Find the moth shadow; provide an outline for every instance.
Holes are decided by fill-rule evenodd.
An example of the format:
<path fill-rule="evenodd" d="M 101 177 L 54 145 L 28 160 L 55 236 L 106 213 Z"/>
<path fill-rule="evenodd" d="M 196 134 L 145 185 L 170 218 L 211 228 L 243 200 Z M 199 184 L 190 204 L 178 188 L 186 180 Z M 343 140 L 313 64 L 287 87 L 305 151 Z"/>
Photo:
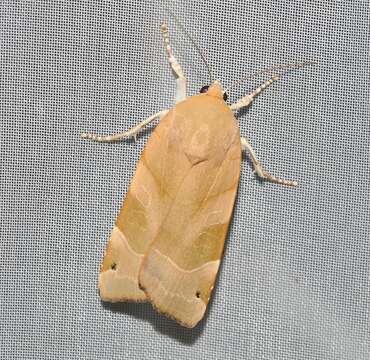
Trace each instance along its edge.
<path fill-rule="evenodd" d="M 191 329 L 183 327 L 174 321 L 157 312 L 150 303 L 121 302 L 117 303 L 102 302 L 102 306 L 110 311 L 129 315 L 134 317 L 137 319 L 150 322 L 154 329 L 161 334 L 169 336 L 183 344 L 190 345 L 194 344 L 203 332 L 207 318 L 208 318 L 210 302 L 203 318 L 196 327 Z"/>

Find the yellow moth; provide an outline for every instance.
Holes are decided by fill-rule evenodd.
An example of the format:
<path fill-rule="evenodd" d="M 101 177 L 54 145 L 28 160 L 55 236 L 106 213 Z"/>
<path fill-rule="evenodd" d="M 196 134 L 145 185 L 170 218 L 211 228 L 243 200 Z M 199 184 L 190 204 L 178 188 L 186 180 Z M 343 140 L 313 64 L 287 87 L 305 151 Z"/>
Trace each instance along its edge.
<path fill-rule="evenodd" d="M 279 78 L 275 75 L 252 92 L 231 105 L 225 104 L 225 93 L 219 81 L 213 81 L 198 95 L 187 97 L 185 76 L 172 51 L 167 25 L 161 27 L 170 64 L 177 77 L 176 106 L 170 110 L 160 111 L 127 132 L 110 136 L 83 133 L 81 137 L 101 142 L 112 142 L 135 135 L 146 125 L 156 119 L 160 119 L 143 152 L 122 207 L 117 218 L 106 249 L 99 276 L 99 288 L 101 299 L 108 302 L 127 301 L 150 301 L 157 310 L 187 327 L 194 327 L 203 317 L 214 286 L 233 209 L 239 179 L 242 150 L 247 150 L 256 172 L 261 179 L 295 187 L 295 182 L 274 177 L 264 169 L 257 159 L 254 151 L 248 140 L 240 137 L 239 129 L 233 112 L 249 105 L 259 93 Z"/>

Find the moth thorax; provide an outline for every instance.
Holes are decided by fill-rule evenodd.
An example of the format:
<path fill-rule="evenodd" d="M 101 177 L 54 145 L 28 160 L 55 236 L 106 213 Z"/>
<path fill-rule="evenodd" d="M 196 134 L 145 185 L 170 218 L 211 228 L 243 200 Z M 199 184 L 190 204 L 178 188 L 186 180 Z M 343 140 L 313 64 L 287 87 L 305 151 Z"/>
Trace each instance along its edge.
<path fill-rule="evenodd" d="M 221 85 L 219 81 L 217 80 L 216 79 L 209 87 L 207 93 L 210 97 L 211 96 L 222 99 L 224 98 L 224 93 Z"/>

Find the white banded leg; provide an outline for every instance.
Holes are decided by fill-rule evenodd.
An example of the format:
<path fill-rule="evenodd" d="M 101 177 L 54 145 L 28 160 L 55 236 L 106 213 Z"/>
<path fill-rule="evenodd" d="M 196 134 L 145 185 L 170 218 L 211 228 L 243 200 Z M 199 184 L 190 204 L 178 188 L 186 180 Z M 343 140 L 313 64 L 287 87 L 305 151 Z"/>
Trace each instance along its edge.
<path fill-rule="evenodd" d="M 177 85 L 176 95 L 175 102 L 177 103 L 186 99 L 187 93 L 186 89 L 187 85 L 187 81 L 183 71 L 180 65 L 174 56 L 170 42 L 169 35 L 169 31 L 166 23 L 162 23 L 161 29 L 169 62 L 173 71 L 177 77 L 176 81 Z"/>
<path fill-rule="evenodd" d="M 249 141 L 245 138 L 241 138 L 241 141 L 242 149 L 248 151 L 249 155 L 254 167 L 254 169 L 258 176 L 262 179 L 271 182 L 283 185 L 291 186 L 294 187 L 298 185 L 297 181 L 293 181 L 275 177 L 263 168 L 262 164 L 258 161 L 256 154 L 252 146 Z"/>
<path fill-rule="evenodd" d="M 134 127 L 125 132 L 112 135 L 106 136 L 97 135 L 92 133 L 81 133 L 81 138 L 88 139 L 99 142 L 109 142 L 118 141 L 124 138 L 126 138 L 133 137 L 136 142 L 137 133 L 144 127 L 153 121 L 157 119 L 161 119 L 166 113 L 167 115 L 168 110 L 167 109 L 156 113 L 140 123 Z"/>
<path fill-rule="evenodd" d="M 268 87 L 274 82 L 280 79 L 278 76 L 273 76 L 268 80 L 266 81 L 254 90 L 254 91 L 240 99 L 235 103 L 231 105 L 230 104 L 230 109 L 233 110 L 238 110 L 249 105 L 254 99 L 259 94 Z"/>

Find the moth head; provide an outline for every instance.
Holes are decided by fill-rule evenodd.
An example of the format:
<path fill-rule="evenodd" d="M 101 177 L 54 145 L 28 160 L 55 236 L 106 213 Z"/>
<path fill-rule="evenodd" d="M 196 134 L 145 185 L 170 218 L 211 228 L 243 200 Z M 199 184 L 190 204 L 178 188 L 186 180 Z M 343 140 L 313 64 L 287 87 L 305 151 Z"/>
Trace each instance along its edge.
<path fill-rule="evenodd" d="M 212 85 L 208 85 L 204 86 L 200 89 L 200 93 L 206 93 L 207 95 L 222 99 L 225 101 L 226 101 L 228 97 L 226 93 L 223 89 L 221 83 L 217 80 L 215 80 L 215 81 L 210 84 Z"/>

